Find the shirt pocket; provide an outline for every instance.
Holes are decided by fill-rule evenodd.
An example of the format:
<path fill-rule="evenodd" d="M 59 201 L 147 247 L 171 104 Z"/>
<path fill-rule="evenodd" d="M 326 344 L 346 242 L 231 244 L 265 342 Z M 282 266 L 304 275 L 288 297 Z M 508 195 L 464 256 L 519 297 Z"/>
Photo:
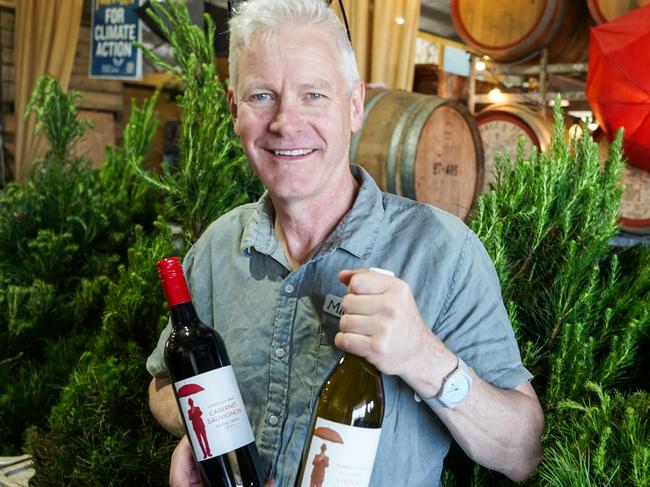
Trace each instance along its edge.
<path fill-rule="evenodd" d="M 321 322 L 322 328 L 322 333 L 321 342 L 330 346 L 335 347 L 334 342 L 334 336 L 338 333 L 339 329 L 339 317 L 331 316 L 327 314 L 323 314 Z"/>

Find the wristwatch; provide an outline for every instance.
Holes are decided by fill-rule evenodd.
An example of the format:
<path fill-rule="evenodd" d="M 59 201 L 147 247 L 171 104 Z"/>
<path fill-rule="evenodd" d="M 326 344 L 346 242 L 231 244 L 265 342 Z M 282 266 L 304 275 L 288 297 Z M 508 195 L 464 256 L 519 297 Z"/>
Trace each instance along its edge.
<path fill-rule="evenodd" d="M 469 369 L 463 360 L 458 357 L 458 366 L 442 380 L 441 388 L 437 395 L 423 401 L 432 408 L 443 407 L 453 409 L 464 401 L 468 394 L 473 380 L 469 373 Z"/>

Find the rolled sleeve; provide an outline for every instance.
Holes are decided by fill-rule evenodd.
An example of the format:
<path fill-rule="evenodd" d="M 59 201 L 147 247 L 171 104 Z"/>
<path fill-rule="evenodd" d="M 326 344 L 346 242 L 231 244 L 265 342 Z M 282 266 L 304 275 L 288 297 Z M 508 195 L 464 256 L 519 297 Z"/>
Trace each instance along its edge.
<path fill-rule="evenodd" d="M 495 269 L 483 245 L 473 232 L 468 229 L 448 286 L 449 291 L 438 321 L 434 326 L 434 332 L 448 347 L 462 358 L 482 379 L 499 388 L 512 389 L 524 382 L 532 379 L 532 375 L 522 364 L 518 345 L 502 299 L 500 286 Z"/>
<path fill-rule="evenodd" d="M 168 376 L 168 372 L 164 362 L 164 347 L 171 330 L 171 322 L 169 321 L 167 325 L 163 330 L 159 337 L 158 342 L 156 347 L 146 360 L 146 366 L 147 370 L 151 375 L 152 377 L 159 378 Z"/>

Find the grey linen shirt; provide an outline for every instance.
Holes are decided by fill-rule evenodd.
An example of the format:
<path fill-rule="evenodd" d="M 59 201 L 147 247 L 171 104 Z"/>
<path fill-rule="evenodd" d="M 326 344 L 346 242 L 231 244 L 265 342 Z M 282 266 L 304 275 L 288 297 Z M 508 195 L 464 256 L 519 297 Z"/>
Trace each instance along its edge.
<path fill-rule="evenodd" d="M 314 255 L 293 271 L 273 229 L 273 210 L 267 193 L 256 203 L 241 206 L 214 221 L 188 253 L 183 264 L 199 318 L 213 326 L 224 338 L 267 474 L 275 478 L 277 487 L 293 487 L 310 421 L 320 387 L 343 353 L 332 344 L 338 329 L 338 318 L 324 311 L 325 297 L 330 294 L 343 298 L 347 288 L 336 278 L 339 270 L 378 267 L 390 270 L 410 285 L 423 318 L 437 336 L 485 380 L 498 387 L 512 389 L 533 377 L 521 364 L 519 350 L 502 301 L 498 279 L 490 259 L 477 237 L 457 218 L 438 209 L 381 191 L 361 167 L 351 166 L 361 186 L 353 207 Z M 372 487 L 419 486 L 438 486 L 451 436 L 430 407 L 414 399 L 414 391 L 398 377 L 384 375 L 385 415 L 371 482 Z M 147 368 L 154 377 L 167 376 L 162 351 L 170 330 L 168 326 L 160 336 L 158 345 L 147 361 Z"/>

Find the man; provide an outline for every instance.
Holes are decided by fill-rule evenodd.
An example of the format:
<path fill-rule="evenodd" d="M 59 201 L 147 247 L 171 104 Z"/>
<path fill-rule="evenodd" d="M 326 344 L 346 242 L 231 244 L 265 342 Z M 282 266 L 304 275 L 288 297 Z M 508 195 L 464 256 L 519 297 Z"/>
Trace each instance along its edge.
<path fill-rule="evenodd" d="M 251 165 L 269 190 L 258 203 L 242 206 L 213 223 L 185 258 L 185 270 L 199 315 L 224 336 L 268 476 L 280 487 L 293 485 L 319 388 L 344 350 L 366 358 L 384 374 L 385 416 L 371 484 L 380 487 L 438 485 L 451 437 L 477 462 L 519 481 L 529 476 L 539 462 L 543 414 L 521 359 L 501 298 L 496 274 L 484 249 L 473 233 L 458 219 L 439 210 L 381 192 L 365 171 L 349 164 L 350 135 L 362 127 L 364 90 L 344 27 L 321 0 L 249 0 L 231 21 L 229 99 L 235 127 Z M 184 433 L 161 356 L 168 329 L 146 365 L 153 376 L 149 400 L 154 415 L 164 427 L 180 436 Z M 190 485 L 192 466 L 188 441 L 183 437 L 173 455 L 170 476 L 171 485 Z M 324 310 L 339 296 L 345 313 L 341 318 Z M 394 271 L 396 278 L 368 271 L 371 266 Z"/>

